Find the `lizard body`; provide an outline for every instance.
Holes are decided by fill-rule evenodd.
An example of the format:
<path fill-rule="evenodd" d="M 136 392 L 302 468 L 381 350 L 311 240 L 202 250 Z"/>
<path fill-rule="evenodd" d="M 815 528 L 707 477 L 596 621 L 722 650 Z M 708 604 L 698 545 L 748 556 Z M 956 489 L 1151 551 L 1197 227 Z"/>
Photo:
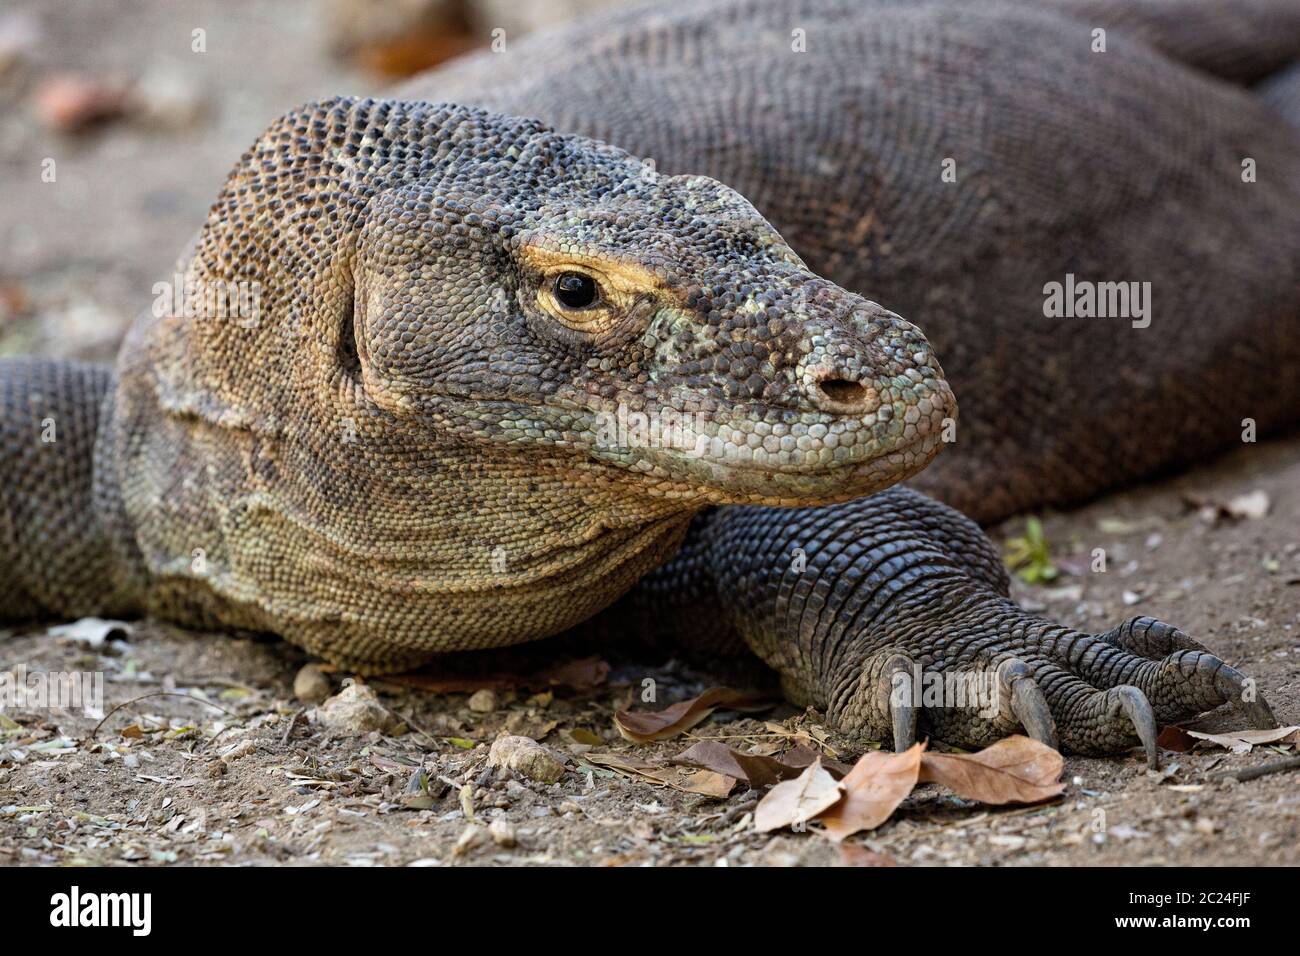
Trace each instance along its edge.
<path fill-rule="evenodd" d="M 501 646 L 585 626 L 736 634 L 779 672 L 792 699 L 821 706 L 840 727 L 906 744 L 921 730 L 970 746 L 1018 729 L 1076 752 L 1107 753 L 1141 742 L 1154 762 L 1156 726 L 1231 701 L 1257 726 L 1274 719 L 1243 677 L 1177 628 L 1143 617 L 1091 636 L 1031 616 L 1011 602 L 997 553 L 973 521 L 898 482 L 911 477 L 980 518 L 1079 496 L 1225 446 L 1246 413 L 1275 428 L 1295 419 L 1298 180 L 1268 177 L 1229 201 L 1215 182 L 1247 147 L 1263 168 L 1296 169 L 1296 135 L 1247 96 L 1134 43 L 1117 43 L 1115 72 L 1103 75 L 1068 49 L 1071 20 L 1009 4 L 981 5 L 960 21 L 946 2 L 858 7 L 810 0 L 794 12 L 836 30 L 835 56 L 789 63 L 785 8 L 768 0 L 720 0 L 698 15 L 685 5 L 661 18 L 611 17 L 585 48 L 571 32 L 540 39 L 492 83 L 474 62 L 417 82 L 469 101 L 546 117 L 568 132 L 494 112 L 414 101 L 327 100 L 285 115 L 241 158 L 180 270 L 199 289 L 253 288 L 251 314 L 146 314 L 131 330 L 114 372 L 26 360 L 2 362 L 5 460 L 20 479 L 3 493 L 0 571 L 14 586 L 1 614 L 152 613 L 184 624 L 269 630 L 363 673 L 401 670 L 446 651 Z M 1099 278 L 1148 276 L 1168 302 L 1147 329 L 1091 324 L 1058 355 L 1063 326 L 1042 320 L 1042 284 L 1071 270 Z M 997 675 L 998 708 L 922 707 L 891 693 L 917 669 Z M 897 297 L 955 357 L 964 417 L 952 469 L 924 471 L 956 417 L 954 396 L 926 337 L 888 308 Z M 968 185 L 938 193 L 940 161 L 951 150 L 967 165 Z M 1106 168 L 1105 116 L 1132 158 Z M 647 82 L 663 93 L 658 106 L 608 94 Z M 656 157 L 658 168 L 579 134 L 585 130 Z M 1165 365 L 1133 360 L 1134 338 L 1146 334 Z M 1214 55 L 1224 72 L 1266 71 L 1255 60 Z M 780 234 L 744 197 L 699 171 L 723 174 L 778 223 Z M 1186 120 L 1166 107 L 1190 96 L 1199 110 Z M 47 418 L 62 429 L 57 443 L 35 441 Z M 869 78 L 841 81 L 868 50 Z M 1197 417 L 1175 414 L 1210 389 Z M 671 418 L 671 439 L 641 432 Z M 584 75 L 554 63 L 608 64 Z M 1070 112 L 1089 93 L 1095 117 Z"/>

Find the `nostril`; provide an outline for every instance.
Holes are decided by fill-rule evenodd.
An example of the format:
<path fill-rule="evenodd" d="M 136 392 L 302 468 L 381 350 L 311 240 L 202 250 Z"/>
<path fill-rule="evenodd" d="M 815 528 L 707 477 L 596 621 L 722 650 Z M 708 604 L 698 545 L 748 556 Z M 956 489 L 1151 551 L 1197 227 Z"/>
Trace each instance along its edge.
<path fill-rule="evenodd" d="M 867 397 L 867 388 L 859 382 L 837 378 L 828 378 L 817 382 L 816 387 L 825 398 L 837 404 L 848 405 L 861 405 Z"/>

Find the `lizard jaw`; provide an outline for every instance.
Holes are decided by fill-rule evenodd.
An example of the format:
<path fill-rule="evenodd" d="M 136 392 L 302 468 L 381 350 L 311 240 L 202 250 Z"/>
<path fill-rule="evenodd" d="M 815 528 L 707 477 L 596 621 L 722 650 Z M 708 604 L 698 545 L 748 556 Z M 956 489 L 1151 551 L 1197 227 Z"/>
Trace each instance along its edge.
<path fill-rule="evenodd" d="M 813 469 L 778 469 L 691 455 L 673 450 L 660 450 L 655 458 L 671 460 L 646 472 L 646 477 L 652 480 L 660 472 L 666 477 L 685 473 L 689 476 L 683 483 L 693 488 L 708 504 L 759 504 L 771 506 L 802 506 L 830 504 L 873 494 L 910 477 L 925 468 L 945 445 L 938 433 L 924 435 L 867 458 Z"/>
<path fill-rule="evenodd" d="M 941 378 L 909 397 L 863 415 L 808 414 L 789 421 L 768 422 L 755 410 L 723 420 L 712 420 L 698 432 L 687 428 L 671 436 L 651 431 L 639 434 L 623 429 L 610 436 L 615 439 L 593 449 L 594 456 L 638 478 L 654 493 L 682 496 L 689 489 L 710 504 L 815 505 L 848 500 L 880 491 L 919 472 L 933 460 L 953 433 L 948 428 L 956 419 L 956 402 L 946 381 Z"/>

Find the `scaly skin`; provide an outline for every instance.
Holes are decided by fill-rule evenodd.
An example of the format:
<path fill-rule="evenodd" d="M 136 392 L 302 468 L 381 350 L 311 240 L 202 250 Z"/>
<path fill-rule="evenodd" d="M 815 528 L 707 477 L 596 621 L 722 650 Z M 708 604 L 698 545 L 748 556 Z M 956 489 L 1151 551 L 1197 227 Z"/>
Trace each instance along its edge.
<path fill-rule="evenodd" d="M 503 646 L 578 626 L 672 627 L 683 639 L 738 635 L 779 672 L 792 699 L 821 706 L 840 728 L 906 745 L 919 730 L 974 746 L 1019 728 L 1072 751 L 1106 754 L 1142 742 L 1153 762 L 1155 726 L 1232 700 L 1256 726 L 1274 719 L 1243 677 L 1174 628 L 1142 618 L 1104 635 L 1081 635 L 1027 614 L 1009 601 L 997 553 L 972 521 L 910 490 L 881 490 L 916 473 L 934 457 L 957 409 L 927 340 L 894 313 L 814 274 L 742 196 L 703 176 L 663 176 L 622 151 L 527 120 L 427 103 L 336 100 L 295 111 L 274 125 L 236 167 L 181 269 L 201 289 L 251 282 L 258 308 L 241 316 L 168 314 L 141 319 L 124 344 L 114 378 L 46 363 L 3 363 L 6 460 L 22 479 L 3 491 L 6 571 L 20 586 L 0 614 L 148 612 L 186 624 L 271 630 L 337 663 L 369 673 L 404 669 L 445 651 Z M 861 209 L 836 189 L 886 181 L 867 169 L 825 171 L 813 155 L 846 112 L 821 98 L 847 70 L 832 57 L 793 85 L 800 109 L 751 113 L 744 147 L 721 151 L 707 126 L 663 124 L 667 106 L 605 111 L 628 133 L 666 127 L 668 145 L 740 156 L 738 181 L 786 213 L 812 255 L 870 285 L 879 279 L 954 337 L 953 321 L 984 317 L 953 346 L 966 377 L 985 370 L 962 473 L 944 471 L 939 486 L 997 509 L 1069 498 L 1178 460 L 1163 435 L 1151 455 L 1116 455 L 1150 416 L 1162 421 L 1193 386 L 1216 385 L 1224 410 L 1169 431 L 1201 451 L 1224 444 L 1221 419 L 1251 408 L 1266 426 L 1295 415 L 1295 382 L 1256 374 L 1292 355 L 1295 267 L 1274 245 L 1297 234 L 1296 185 L 1267 184 L 1233 199 L 1242 229 L 1226 239 L 1163 235 L 1163 254 L 1141 260 L 1167 293 L 1194 279 L 1153 343 L 1192 371 L 1137 377 L 1113 328 L 1088 339 L 1089 368 L 1060 364 L 1042 346 L 1062 330 L 1026 327 L 1024 282 L 1058 277 L 1087 248 L 1080 270 L 1103 278 L 1134 264 L 1175 209 L 1192 222 L 1222 212 L 1220 194 L 1178 148 L 1225 152 L 1249 132 L 1252 151 L 1285 170 L 1295 135 L 1263 125 L 1261 108 L 1138 49 L 1126 51 L 1157 79 L 1139 83 L 1145 102 L 1089 73 L 1090 93 L 1127 117 L 1194 93 L 1208 104 L 1193 123 L 1173 119 L 1134 161 L 1141 182 L 1097 193 L 1086 154 L 1065 196 L 1020 175 L 1014 192 L 999 180 L 1009 150 L 1013 178 L 1096 129 L 1068 126 L 1020 161 L 1027 140 L 998 125 L 1017 113 L 1018 60 L 948 57 L 957 87 L 986 96 L 984 114 L 953 104 L 944 121 L 975 142 L 969 186 L 909 215 Z M 979 9 L 961 43 L 935 24 L 938 2 L 838 24 L 854 57 L 897 29 L 924 42 L 874 78 L 887 91 L 901 66 L 930 64 L 928 53 L 980 42 L 1054 58 L 1055 96 L 1081 86 L 1055 42 L 1072 35 L 1056 18 L 993 4 Z M 992 711 L 897 695 L 929 674 L 990 676 L 997 692 Z M 780 16 L 770 2 L 716 4 L 713 11 L 752 54 Z M 745 95 L 764 60 L 736 53 L 716 82 L 687 54 L 675 76 L 694 70 L 704 98 Z M 34 382 L 51 383 L 63 444 L 53 456 L 34 453 L 41 405 L 27 398 Z M 1218 331 L 1201 298 L 1211 283 L 1235 283 L 1238 328 Z M 1106 219 L 1151 186 L 1150 163 L 1170 191 L 1148 221 Z M 682 427 L 667 443 L 609 432 L 641 414 Z M 923 196 L 938 172 L 894 159 L 888 170 Z M 575 273 L 596 292 L 593 306 L 565 305 L 558 281 Z M 530 89 L 568 90 L 563 69 L 553 83 L 529 72 Z M 96 544 L 93 558 L 67 546 L 80 529 Z M 1033 115 L 1044 124 L 1069 107 L 1042 101 Z M 1209 346 L 1225 337 L 1249 341 L 1224 355 Z M 1108 361 L 1111 379 L 1083 381 Z"/>

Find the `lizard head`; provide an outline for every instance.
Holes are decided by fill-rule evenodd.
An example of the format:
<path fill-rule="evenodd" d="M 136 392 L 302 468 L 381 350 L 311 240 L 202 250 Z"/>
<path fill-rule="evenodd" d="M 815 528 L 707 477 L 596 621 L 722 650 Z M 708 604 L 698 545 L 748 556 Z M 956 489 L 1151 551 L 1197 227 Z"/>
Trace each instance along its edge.
<path fill-rule="evenodd" d="M 848 498 L 878 490 L 919 470 L 938 452 L 944 419 L 955 415 L 955 403 L 927 341 L 917 329 L 891 312 L 812 274 L 771 225 L 740 194 L 705 176 L 666 176 L 624 152 L 584 138 L 559 135 L 537 124 L 466 112 L 462 120 L 477 138 L 473 162 L 447 162 L 438 175 L 414 179 L 376 195 L 367 212 L 352 265 L 356 341 L 361 378 L 368 392 L 395 414 L 426 415 L 436 428 L 481 446 L 481 455 L 510 454 L 525 446 L 572 458 L 578 474 L 635 484 L 655 495 L 710 502 L 812 503 Z"/>
<path fill-rule="evenodd" d="M 559 475 L 576 485 L 619 485 L 619 494 L 696 507 L 709 503 L 807 504 L 852 498 L 881 489 L 923 468 L 937 452 L 956 404 L 924 336 L 899 316 L 810 272 L 770 224 L 739 193 L 703 176 L 668 176 L 619 149 L 520 119 L 455 106 L 340 99 L 291 113 L 265 134 L 232 173 L 189 262 L 187 280 L 227 282 L 249 275 L 259 283 L 264 319 L 250 324 L 198 323 L 171 316 L 153 336 L 148 361 L 177 410 L 267 431 L 338 433 L 340 419 L 376 429 L 371 447 L 389 449 L 389 472 L 459 455 L 480 468 Z M 356 457 L 339 454 L 331 467 L 357 467 Z"/>

